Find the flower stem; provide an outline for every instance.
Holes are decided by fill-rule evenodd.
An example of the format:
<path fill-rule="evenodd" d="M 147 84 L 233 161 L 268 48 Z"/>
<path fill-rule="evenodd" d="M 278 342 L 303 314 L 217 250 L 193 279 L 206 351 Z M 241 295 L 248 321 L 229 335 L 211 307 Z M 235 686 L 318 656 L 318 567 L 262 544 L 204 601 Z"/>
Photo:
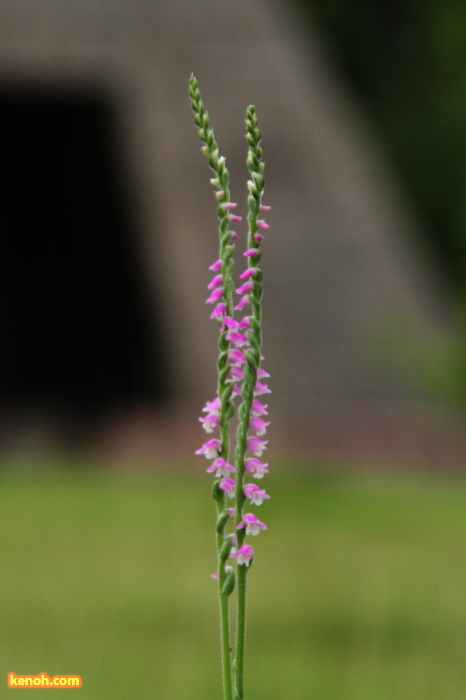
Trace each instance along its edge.
<path fill-rule="evenodd" d="M 242 565 L 238 566 L 237 577 L 237 621 L 236 644 L 234 668 L 235 676 L 235 700 L 243 700 L 244 696 L 243 689 L 243 677 L 244 653 L 246 626 L 246 588 L 248 567 Z"/>
<path fill-rule="evenodd" d="M 247 164 L 252 179 L 248 181 L 249 194 L 248 199 L 248 248 L 256 248 L 256 256 L 248 258 L 248 267 L 255 267 L 254 285 L 250 299 L 252 308 L 248 338 L 251 348 L 245 353 L 247 361 L 244 371 L 244 379 L 241 390 L 243 402 L 238 411 L 239 421 L 235 454 L 237 475 L 236 484 L 236 502 L 235 527 L 239 524 L 243 517 L 243 508 L 245 500 L 244 489 L 245 457 L 251 410 L 257 378 L 257 371 L 260 365 L 262 336 L 261 331 L 261 319 L 262 273 L 259 267 L 261 256 L 261 244 L 254 237 L 257 231 L 261 199 L 264 188 L 264 165 L 261 161 L 262 149 L 260 145 L 261 135 L 254 107 L 249 106 L 246 113 L 247 140 L 249 146 Z M 235 700 L 243 700 L 243 675 L 246 623 L 247 566 L 237 565 L 237 616 L 236 643 L 234 667 L 235 673 Z M 245 528 L 238 531 L 238 548 L 242 546 L 245 536 Z"/>
<path fill-rule="evenodd" d="M 219 155 L 219 150 L 207 111 L 203 103 L 196 78 L 192 73 L 189 82 L 189 91 L 195 122 L 198 128 L 198 136 L 204 145 L 202 149 L 209 160 L 209 164 L 217 177 L 212 181 L 220 189 L 217 194 L 218 205 L 220 258 L 222 262 L 223 294 L 228 315 L 233 318 L 233 295 L 234 287 L 232 279 L 234 246 L 229 228 L 229 215 L 227 206 L 230 201 L 229 173 L 225 163 L 225 158 Z M 230 635 L 229 594 L 223 592 L 227 574 L 225 566 L 226 559 L 221 553 L 226 541 L 225 532 L 226 520 L 223 519 L 221 527 L 217 527 L 217 540 L 219 597 L 220 609 L 221 645 L 224 700 L 232 700 L 232 681 Z M 230 432 L 229 425 L 234 413 L 234 405 L 231 399 L 232 387 L 228 382 L 229 372 L 228 351 L 231 345 L 226 338 L 227 330 L 221 327 L 218 343 L 219 348 L 218 369 L 218 393 L 221 403 L 220 421 L 221 437 L 221 447 L 219 455 L 228 462 L 230 442 Z M 226 496 L 216 498 L 218 520 L 226 509 Z"/>
<path fill-rule="evenodd" d="M 232 687 L 231 653 L 230 640 L 230 624 L 229 601 L 229 596 L 222 593 L 222 590 L 225 583 L 226 573 L 224 563 L 220 556 L 220 552 L 224 542 L 224 531 L 217 533 L 217 550 L 219 554 L 219 588 L 220 626 L 221 648 L 223 686 L 223 694 L 224 700 L 233 700 Z M 225 509 L 225 497 L 222 502 L 217 500 L 217 511 L 219 517 Z"/>

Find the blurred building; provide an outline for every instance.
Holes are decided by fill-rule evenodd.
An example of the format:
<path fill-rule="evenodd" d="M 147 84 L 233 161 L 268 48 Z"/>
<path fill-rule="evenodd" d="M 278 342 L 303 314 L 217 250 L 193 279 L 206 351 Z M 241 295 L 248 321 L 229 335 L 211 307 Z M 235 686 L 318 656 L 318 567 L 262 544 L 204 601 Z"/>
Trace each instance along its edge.
<path fill-rule="evenodd" d="M 388 360 L 400 352 L 401 335 L 393 332 L 394 318 L 425 329 L 446 321 L 446 305 L 437 282 L 413 239 L 414 226 L 374 145 L 340 83 L 317 36 L 303 36 L 288 4 L 279 0 L 174 1 L 132 0 L 0 0 L 0 104 L 3 226 L 0 393 L 4 414 L 77 412 L 93 417 L 140 405 L 185 410 L 195 423 L 196 409 L 215 392 L 216 329 L 204 304 L 209 264 L 217 257 L 216 217 L 207 164 L 200 152 L 187 94 L 190 71 L 197 75 L 222 153 L 226 155 L 239 212 L 246 214 L 244 115 L 247 104 L 255 103 L 264 136 L 270 231 L 264 246 L 264 351 L 274 393 L 272 414 L 278 442 L 314 446 L 386 446 L 423 431 L 419 398 Z"/>

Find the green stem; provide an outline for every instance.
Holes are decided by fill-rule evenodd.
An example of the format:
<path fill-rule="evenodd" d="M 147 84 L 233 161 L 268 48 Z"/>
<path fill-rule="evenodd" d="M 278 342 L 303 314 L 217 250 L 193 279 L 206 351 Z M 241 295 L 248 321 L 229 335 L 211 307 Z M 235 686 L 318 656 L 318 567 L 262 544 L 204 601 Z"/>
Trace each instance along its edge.
<path fill-rule="evenodd" d="M 245 565 L 239 565 L 237 572 L 237 631 L 234 670 L 235 670 L 235 700 L 243 700 L 243 678 L 244 656 L 246 625 L 246 596 L 248 567 Z"/>
<path fill-rule="evenodd" d="M 224 541 L 224 531 L 217 534 L 217 545 L 219 569 L 219 590 L 220 622 L 221 644 L 223 691 L 224 700 L 233 700 L 232 689 L 231 649 L 230 644 L 230 625 L 229 602 L 229 597 L 222 594 L 222 589 L 225 582 L 226 575 L 224 562 L 220 557 L 220 551 Z M 217 511 L 218 517 L 224 511 L 226 498 L 222 502 L 217 502 Z"/>

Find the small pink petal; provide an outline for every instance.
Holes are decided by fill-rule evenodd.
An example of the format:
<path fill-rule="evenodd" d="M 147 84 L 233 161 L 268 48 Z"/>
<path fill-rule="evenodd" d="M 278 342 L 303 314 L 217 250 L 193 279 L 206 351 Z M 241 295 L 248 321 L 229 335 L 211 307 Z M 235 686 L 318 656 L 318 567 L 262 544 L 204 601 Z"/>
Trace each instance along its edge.
<path fill-rule="evenodd" d="M 242 221 L 242 217 L 235 215 L 230 214 L 229 216 L 229 220 L 232 222 L 237 222 Z"/>
<path fill-rule="evenodd" d="M 246 528 L 246 534 L 255 535 L 259 534 L 259 530 L 266 530 L 267 526 L 257 518 L 254 514 L 250 513 L 246 513 L 243 518 L 237 526 L 237 529 Z"/>
<path fill-rule="evenodd" d="M 220 321 L 226 313 L 227 312 L 227 308 L 225 304 L 221 303 L 216 306 L 210 317 L 212 319 L 216 319 Z"/>
<path fill-rule="evenodd" d="M 235 348 L 228 351 L 227 356 L 229 361 L 240 365 L 242 364 L 246 364 L 246 359 L 244 353 L 240 350 Z"/>
<path fill-rule="evenodd" d="M 238 322 L 234 319 L 227 315 L 225 315 L 223 319 L 222 326 L 222 331 L 225 327 L 232 328 L 237 328 L 238 326 Z"/>
<path fill-rule="evenodd" d="M 223 275 L 216 275 L 206 288 L 210 290 L 215 288 L 223 284 Z"/>
<path fill-rule="evenodd" d="M 267 409 L 268 405 L 263 403 L 259 400 L 255 398 L 254 398 L 252 402 L 251 411 L 252 415 L 255 416 L 268 415 Z"/>
<path fill-rule="evenodd" d="M 227 462 L 224 458 L 217 457 L 212 464 L 205 470 L 209 473 L 216 472 L 215 476 L 219 478 L 222 477 L 228 477 L 229 473 L 232 473 L 236 471 L 235 467 Z"/>
<path fill-rule="evenodd" d="M 239 565 L 244 565 L 249 566 L 250 562 L 253 558 L 254 554 L 252 547 L 248 545 L 244 545 L 238 549 L 238 550 L 231 554 L 231 556 L 236 558 Z"/>
<path fill-rule="evenodd" d="M 219 271 L 222 267 L 222 261 L 221 259 L 217 259 L 209 268 L 210 270 L 215 271 Z"/>
<path fill-rule="evenodd" d="M 236 365 L 231 365 L 229 374 L 231 379 L 236 380 L 243 380 L 244 378 L 244 370 L 240 367 Z"/>
<path fill-rule="evenodd" d="M 263 368 L 259 367 L 257 371 L 257 377 L 261 379 L 263 378 L 267 378 L 271 376 L 268 372 L 266 372 Z M 241 325 L 237 326 L 240 327 L 240 326 Z"/>
<path fill-rule="evenodd" d="M 225 202 L 227 203 L 223 203 L 220 205 L 222 209 L 227 210 L 231 210 L 237 207 L 237 203 L 229 202 Z"/>
<path fill-rule="evenodd" d="M 264 236 L 260 233 L 256 232 L 254 235 L 254 239 L 258 242 L 260 243 L 264 238 Z"/>
<path fill-rule="evenodd" d="M 221 406 L 221 402 L 219 397 L 218 396 L 211 401 L 206 402 L 206 406 L 201 411 L 213 414 L 220 415 Z M 253 399 L 253 405 L 254 403 L 255 399 L 254 401 Z"/>
<path fill-rule="evenodd" d="M 267 385 L 259 381 L 257 381 L 255 385 L 254 391 L 254 395 L 260 395 L 268 393 L 271 393 L 271 391 Z"/>
<path fill-rule="evenodd" d="M 257 226 L 262 229 L 268 229 L 271 227 L 263 220 L 259 220 L 261 219 L 257 220 Z"/>
<path fill-rule="evenodd" d="M 218 413 L 212 413 L 205 416 L 199 417 L 199 421 L 203 423 L 204 430 L 208 433 L 212 433 L 214 428 L 218 427 L 220 421 L 220 417 Z"/>
<path fill-rule="evenodd" d="M 236 484 L 235 480 L 229 477 L 226 477 L 221 480 L 219 484 L 220 489 L 226 493 L 228 497 L 233 497 L 235 494 L 235 488 Z"/>
<path fill-rule="evenodd" d="M 236 331 L 229 331 L 226 335 L 227 340 L 232 343 L 236 346 L 241 347 L 248 344 L 248 340 L 246 336 Z"/>
<path fill-rule="evenodd" d="M 260 254 L 259 253 L 258 249 L 254 248 L 249 248 L 251 249 L 246 250 L 243 255 L 247 257 L 255 257 Z"/>
<path fill-rule="evenodd" d="M 236 293 L 242 295 L 253 290 L 254 288 L 254 284 L 252 281 L 248 281 L 236 289 Z M 223 291 L 222 289 L 222 293 L 223 295 Z"/>
<path fill-rule="evenodd" d="M 267 205 L 260 204 L 260 211 L 269 211 L 271 208 L 271 206 Z"/>
<path fill-rule="evenodd" d="M 266 430 L 270 423 L 265 421 L 259 417 L 251 417 L 250 423 L 251 429 L 255 431 L 257 436 L 261 436 L 265 434 Z"/>
<path fill-rule="evenodd" d="M 232 233 L 231 231 L 231 239 L 234 240 L 239 240 L 239 237 L 237 233 L 233 231 Z"/>
<path fill-rule="evenodd" d="M 259 479 L 263 478 L 264 474 L 268 474 L 268 463 L 263 463 L 258 459 L 253 457 L 245 459 L 245 468 L 252 473 L 253 477 Z"/>
<path fill-rule="evenodd" d="M 248 296 L 246 295 L 242 297 L 239 302 L 234 308 L 236 310 L 241 310 L 250 303 L 250 300 Z"/>
<path fill-rule="evenodd" d="M 243 273 L 242 272 L 239 276 L 240 279 L 246 279 L 252 277 L 254 277 L 257 273 L 257 268 L 254 267 L 246 269 Z"/>
<path fill-rule="evenodd" d="M 265 441 L 255 436 L 248 436 L 246 443 L 247 449 L 252 450 L 257 457 L 261 456 L 263 451 L 266 449 L 268 441 Z"/>
<path fill-rule="evenodd" d="M 206 303 L 213 303 L 217 301 L 223 296 L 224 292 L 223 287 L 216 287 L 212 292 L 210 296 L 206 299 Z"/>
<path fill-rule="evenodd" d="M 221 449 L 221 444 L 220 440 L 216 439 L 212 439 L 203 444 L 201 448 L 194 453 L 200 455 L 204 454 L 207 459 L 214 459 L 218 457 L 218 453 Z"/>
<path fill-rule="evenodd" d="M 249 328 L 250 326 L 250 320 L 248 316 L 244 317 L 243 318 L 237 325 L 238 329 L 242 329 Z"/>

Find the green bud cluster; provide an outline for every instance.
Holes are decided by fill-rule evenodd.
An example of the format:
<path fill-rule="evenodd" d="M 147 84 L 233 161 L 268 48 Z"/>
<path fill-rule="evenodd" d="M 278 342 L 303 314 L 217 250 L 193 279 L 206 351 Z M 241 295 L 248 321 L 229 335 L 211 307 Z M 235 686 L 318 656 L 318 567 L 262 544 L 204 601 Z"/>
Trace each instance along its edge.
<path fill-rule="evenodd" d="M 222 262 L 222 269 L 224 296 L 227 313 L 232 318 L 234 314 L 233 305 L 234 282 L 232 277 L 234 266 L 233 255 L 235 248 L 230 229 L 229 210 L 221 206 L 230 202 L 230 191 L 229 187 L 230 177 L 226 164 L 225 156 L 219 156 L 219 150 L 207 111 L 202 100 L 197 80 L 192 73 L 189 80 L 189 92 L 195 123 L 198 128 L 198 136 L 203 144 L 202 151 L 207 156 L 209 164 L 215 174 L 215 178 L 211 179 L 212 184 L 219 189 L 217 193 L 217 213 L 219 221 L 219 238 L 220 242 L 219 257 Z M 220 454 L 224 459 L 228 460 L 229 448 L 229 424 L 234 414 L 235 408 L 231 399 L 233 387 L 228 381 L 229 371 L 228 352 L 231 346 L 226 338 L 227 328 L 220 331 L 218 342 L 219 351 L 218 364 L 218 395 L 221 401 L 221 420 L 220 424 L 222 447 Z"/>

